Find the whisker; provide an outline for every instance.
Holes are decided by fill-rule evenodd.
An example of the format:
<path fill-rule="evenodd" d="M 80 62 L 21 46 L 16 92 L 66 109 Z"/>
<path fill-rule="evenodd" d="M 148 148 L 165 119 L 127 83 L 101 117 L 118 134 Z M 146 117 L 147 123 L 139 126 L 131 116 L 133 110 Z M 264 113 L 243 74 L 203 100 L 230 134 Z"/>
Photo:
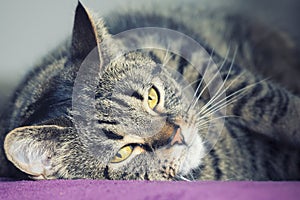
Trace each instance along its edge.
<path fill-rule="evenodd" d="M 194 93 L 193 97 L 191 101 L 191 103 L 188 108 L 186 112 L 190 112 L 189 111 L 196 96 L 198 92 L 198 91 L 200 88 L 204 80 L 204 78 L 207 72 L 207 70 L 205 70 L 205 71 L 200 82 L 197 87 L 195 92 Z M 212 51 L 210 55 L 209 60 L 208 66 L 210 65 L 212 58 L 212 54 L 214 53 L 214 49 L 212 49 Z"/>
<path fill-rule="evenodd" d="M 200 94 L 199 94 L 194 102 L 193 106 L 192 104 L 193 109 L 197 103 L 199 99 L 202 95 L 211 82 L 213 81 L 217 74 L 217 72 L 207 84 L 206 82 L 206 84 L 202 90 L 201 90 Z M 210 56 L 208 65 L 206 66 L 210 66 L 212 60 L 212 56 Z M 207 70 L 206 70 L 201 81 L 201 85 L 202 83 L 206 74 Z M 195 97 L 197 93 L 200 87 L 199 87 L 200 85 L 199 85 L 195 93 L 194 94 Z M 193 99 L 194 101 L 194 98 Z"/>
<path fill-rule="evenodd" d="M 199 99 L 204 92 L 208 87 L 215 79 L 219 73 L 215 73 L 213 77 L 210 80 L 205 86 L 202 90 L 198 96 L 196 101 L 194 102 L 193 107 L 193 109 L 196 105 Z M 226 62 L 230 51 L 230 48 L 229 48 L 226 53 L 226 56 L 223 61 L 221 65 L 218 70 L 220 71 L 225 65 Z M 218 95 L 218 93 L 223 87 L 225 82 L 224 80 L 222 84 L 218 89 L 217 93 Z M 236 50 L 235 50 L 233 59 L 236 59 L 235 58 L 237 51 L 237 47 Z M 233 60 L 231 64 L 230 69 L 231 71 L 233 64 L 234 60 Z M 226 81 L 229 75 L 229 72 L 226 77 Z M 220 95 L 216 96 L 218 97 L 225 92 L 223 91 Z M 215 98 L 217 97 L 212 97 Z"/>
<path fill-rule="evenodd" d="M 188 179 L 181 175 L 179 175 L 174 178 L 178 179 L 182 181 L 186 181 L 190 182 L 192 181 Z"/>
<path fill-rule="evenodd" d="M 239 91 L 239 94 L 235 94 L 233 94 L 238 96 L 235 96 L 231 97 L 233 98 L 229 98 L 233 95 L 228 96 L 228 99 L 227 97 L 221 100 L 214 105 L 210 108 L 206 110 L 202 114 L 202 111 L 197 114 L 201 114 L 205 115 L 208 114 L 210 115 L 218 111 L 234 102 L 243 96 L 243 93 L 245 93 L 247 88 L 242 88 L 244 89 L 243 91 Z M 238 91 L 236 92 L 238 93 Z"/>
<path fill-rule="evenodd" d="M 163 67 L 166 66 L 166 65 L 171 59 L 174 55 L 170 55 L 169 57 L 163 65 Z"/>
<path fill-rule="evenodd" d="M 166 51 L 166 53 L 164 57 L 162 66 L 165 67 L 163 66 L 167 66 L 166 65 L 174 55 L 171 54 L 168 59 L 167 56 L 169 53 L 169 44 L 168 47 Z"/>
<path fill-rule="evenodd" d="M 233 60 L 231 63 L 229 70 L 222 84 L 219 88 L 215 95 L 203 106 L 203 109 L 205 109 L 210 105 L 218 98 L 223 94 L 225 93 L 228 87 L 225 89 L 220 93 L 219 93 L 220 91 L 224 86 L 228 79 L 229 75 L 231 72 L 235 58 L 236 58 L 237 50 L 237 48 L 236 48 L 234 53 Z M 220 66 L 220 70 L 226 62 L 226 60 L 229 54 L 229 50 L 228 49 L 226 56 L 226 57 L 223 62 L 221 68 Z"/>
<path fill-rule="evenodd" d="M 252 87 L 253 87 L 258 84 L 265 81 L 265 79 L 260 81 L 249 85 L 236 91 L 225 98 L 218 102 L 212 107 L 211 108 L 206 110 L 206 112 L 202 113 L 201 112 L 197 113 L 197 117 L 200 114 L 206 115 L 207 114 L 209 113 L 210 115 L 219 110 L 222 109 L 221 106 L 225 107 L 242 97 L 243 93 L 247 92 L 246 90 Z M 232 98 L 230 99 L 228 101 L 228 98 Z M 236 95 L 238 96 L 233 96 Z"/>
<path fill-rule="evenodd" d="M 227 87 L 217 96 L 214 98 L 219 98 L 220 96 L 221 95 L 225 93 L 223 92 L 226 92 L 230 86 L 234 84 L 238 79 L 239 81 L 239 79 L 243 74 L 244 76 L 244 72 L 240 74 L 235 78 L 235 79 L 231 81 Z M 201 107 L 200 112 L 201 112 L 206 109 L 206 108 L 212 104 L 213 103 L 208 104 L 209 102 L 207 103 L 203 106 Z M 227 100 L 226 99 L 230 96 L 226 96 L 225 98 L 215 103 L 214 105 L 216 105 L 221 101 Z"/>
<path fill-rule="evenodd" d="M 184 90 L 191 86 L 192 85 L 200 80 L 202 80 L 202 78 L 200 79 L 198 79 L 192 82 L 185 86 L 182 90 Z"/>
<path fill-rule="evenodd" d="M 165 61 L 169 51 L 169 43 L 168 46 L 166 50 L 165 56 L 164 56 L 162 64 L 164 65 Z"/>
<path fill-rule="evenodd" d="M 227 115 L 225 116 L 217 117 L 210 119 L 205 120 L 205 121 L 200 124 L 196 124 L 200 127 L 198 128 L 202 128 L 203 125 L 210 124 L 211 121 L 222 119 L 231 118 L 236 118 L 234 117 L 238 118 L 241 116 L 231 115 Z"/>

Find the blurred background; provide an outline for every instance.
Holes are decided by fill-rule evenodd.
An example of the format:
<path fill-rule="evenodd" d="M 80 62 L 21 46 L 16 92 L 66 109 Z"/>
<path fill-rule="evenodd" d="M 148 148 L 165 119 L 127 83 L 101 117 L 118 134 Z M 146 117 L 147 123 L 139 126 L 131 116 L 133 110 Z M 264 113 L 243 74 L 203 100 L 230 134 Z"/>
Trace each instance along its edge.
<path fill-rule="evenodd" d="M 47 1 L 31 0 L 21 1 L 13 0 L 7 1 L 1 0 L 0 15 L 0 56 L 1 60 L 0 69 L 0 109 L 4 102 L 9 96 L 18 83 L 40 58 L 71 34 L 74 11 L 77 4 L 77 0 L 67 1 L 55 0 Z M 211 8 L 221 8 L 233 13 L 242 13 L 254 18 L 281 30 L 288 32 L 291 37 L 296 40 L 300 47 L 300 30 L 299 26 L 300 12 L 300 0 L 251 0 L 247 1 L 243 0 L 190 0 L 186 1 L 170 0 L 165 0 L 164 4 L 169 1 L 171 4 L 178 3 L 182 4 L 192 2 Z M 97 12 L 99 16 L 106 15 L 111 11 L 123 8 L 129 5 L 134 6 L 145 3 L 144 1 L 134 0 L 112 0 L 114 1 L 100 0 L 96 1 L 92 0 L 80 0 L 84 5 Z M 148 2 L 158 2 L 158 0 L 153 0 Z"/>

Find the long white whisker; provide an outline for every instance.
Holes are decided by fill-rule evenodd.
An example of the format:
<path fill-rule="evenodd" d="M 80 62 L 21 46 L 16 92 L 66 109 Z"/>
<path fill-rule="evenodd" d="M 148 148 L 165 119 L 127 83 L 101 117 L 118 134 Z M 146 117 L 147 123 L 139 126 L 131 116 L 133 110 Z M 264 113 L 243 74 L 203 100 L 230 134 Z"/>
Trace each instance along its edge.
<path fill-rule="evenodd" d="M 192 106 L 192 102 L 193 103 L 196 96 L 204 80 L 204 78 L 207 72 L 207 70 L 205 70 L 205 71 L 201 79 L 201 80 L 196 89 L 196 91 L 195 91 L 190 104 L 186 112 L 188 112 Z M 212 58 L 211 60 L 212 56 L 213 52 L 214 54 L 214 49 L 213 49 L 210 55 L 209 60 L 208 66 L 210 65 Z"/>
<path fill-rule="evenodd" d="M 210 84 L 214 79 L 217 75 L 217 72 L 207 84 L 206 82 L 206 84 L 200 93 L 197 97 L 192 106 L 194 108 L 200 98 L 204 92 L 208 87 Z M 210 57 L 209 62 L 207 66 L 210 66 L 212 59 L 212 57 Z M 202 79 L 201 82 L 202 84 L 202 80 L 203 81 L 206 74 L 207 70 L 206 70 Z M 195 94 L 196 95 L 198 91 L 196 91 Z"/>
<path fill-rule="evenodd" d="M 208 112 L 213 113 L 217 111 L 221 109 L 222 106 L 226 106 L 232 103 L 242 97 L 243 93 L 247 92 L 247 88 L 248 89 L 260 83 L 265 81 L 265 79 L 260 81 L 249 85 L 236 91 L 225 98 L 221 100 L 215 104 L 214 105 L 214 106 L 209 109 L 208 109 L 204 112 L 202 114 L 201 110 L 197 115 L 201 114 L 206 115 Z M 217 108 L 218 110 L 216 110 Z M 235 96 L 236 95 L 238 96 Z"/>
<path fill-rule="evenodd" d="M 212 121 L 221 119 L 230 118 L 238 117 L 240 116 L 232 115 L 227 115 L 225 116 L 217 117 L 210 119 L 208 119 L 199 124 L 198 123 L 198 127 L 202 126 L 203 125 L 208 124 Z"/>
<path fill-rule="evenodd" d="M 234 84 L 238 79 L 239 81 L 239 79 L 243 74 L 244 76 L 244 72 L 240 74 L 235 78 L 235 79 L 231 81 L 227 87 L 220 93 L 215 97 L 215 99 L 220 97 L 220 96 L 229 89 L 227 88 L 231 88 L 229 87 Z M 201 107 L 200 112 L 201 112 L 211 105 L 213 104 L 209 101 L 209 102 L 205 104 L 205 105 Z M 225 98 L 215 103 L 214 105 L 218 104 L 220 101 L 224 101 L 224 100 L 228 99 L 228 96 L 225 96 Z"/>
<path fill-rule="evenodd" d="M 185 86 L 182 90 L 184 90 L 191 86 L 192 85 L 200 80 L 201 80 L 203 79 L 198 79 L 194 81 Z"/>
<path fill-rule="evenodd" d="M 170 60 L 174 55 L 172 54 L 167 58 L 168 53 L 169 55 L 169 44 L 168 47 L 166 51 L 166 53 L 164 57 L 162 66 L 164 66 L 162 67 L 166 66 L 166 63 L 167 65 Z"/>
<path fill-rule="evenodd" d="M 211 114 L 218 111 L 234 102 L 235 101 L 242 97 L 242 94 L 246 92 L 246 90 L 242 90 L 244 91 L 240 91 L 240 93 L 233 97 L 229 99 L 226 98 L 218 102 L 217 104 L 206 110 L 203 113 L 199 112 L 199 114 L 205 115 L 209 113 L 211 113 Z"/>
<path fill-rule="evenodd" d="M 170 55 L 169 57 L 163 65 L 163 67 L 166 66 L 166 65 L 174 55 Z"/>
<path fill-rule="evenodd" d="M 214 81 L 216 77 L 219 73 L 215 73 L 213 77 L 210 80 L 205 86 L 202 90 L 198 96 L 196 101 L 194 103 L 193 107 L 197 106 L 196 105 L 196 104 L 201 96 L 208 87 L 212 82 L 213 81 Z M 226 53 L 226 57 L 224 58 L 223 62 L 219 68 L 220 71 L 224 66 L 225 64 L 230 51 L 230 48 L 229 48 Z M 223 95 L 224 91 L 219 95 L 217 95 L 219 91 L 223 88 L 225 81 L 223 81 L 222 85 L 219 87 L 217 92 L 216 94 L 218 98 L 222 93 Z M 233 59 L 234 59 L 235 59 L 237 51 L 237 47 L 236 50 L 235 50 Z M 230 71 L 232 68 L 233 64 L 234 60 L 233 60 L 230 67 Z M 226 81 L 229 75 L 227 74 L 226 79 Z M 213 98 L 215 99 L 216 97 L 214 96 Z"/>
<path fill-rule="evenodd" d="M 169 45 L 168 43 L 168 47 L 167 47 L 165 55 L 162 62 L 162 65 L 165 66 L 165 62 L 167 58 L 167 56 L 169 52 Z"/>
<path fill-rule="evenodd" d="M 205 115 L 206 117 L 211 115 L 216 112 L 231 104 L 237 100 L 241 97 L 242 97 L 242 93 L 239 94 L 239 95 L 232 98 L 227 101 L 224 102 L 216 106 L 211 107 L 211 108 L 206 110 L 204 113 L 200 113 L 200 111 L 197 115 L 197 116 L 202 115 L 203 115 L 200 119 L 204 118 Z M 241 91 L 244 92 L 246 91 Z"/>
<path fill-rule="evenodd" d="M 233 60 L 231 63 L 229 70 L 222 84 L 219 88 L 215 95 L 203 106 L 204 108 L 204 109 L 210 105 L 218 98 L 227 91 L 226 90 L 225 88 L 221 93 L 219 93 L 220 91 L 224 86 L 228 79 L 229 75 L 231 72 L 235 58 L 236 58 L 237 50 L 237 48 L 234 53 Z M 226 60 L 224 58 L 224 61 L 221 67 L 219 68 L 221 69 L 225 63 Z M 228 56 L 229 52 L 228 50 L 226 56 Z M 227 60 L 227 57 L 226 58 Z"/>

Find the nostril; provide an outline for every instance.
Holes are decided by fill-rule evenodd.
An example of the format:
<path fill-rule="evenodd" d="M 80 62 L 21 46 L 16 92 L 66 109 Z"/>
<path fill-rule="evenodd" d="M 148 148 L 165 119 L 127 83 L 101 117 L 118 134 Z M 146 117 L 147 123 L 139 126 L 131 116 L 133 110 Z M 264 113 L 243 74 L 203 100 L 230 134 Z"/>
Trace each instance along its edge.
<path fill-rule="evenodd" d="M 184 136 L 183 136 L 181 132 L 181 128 L 180 127 L 176 125 L 176 129 L 175 127 L 174 132 L 170 138 L 170 142 L 171 146 L 175 145 L 176 144 L 185 144 Z"/>

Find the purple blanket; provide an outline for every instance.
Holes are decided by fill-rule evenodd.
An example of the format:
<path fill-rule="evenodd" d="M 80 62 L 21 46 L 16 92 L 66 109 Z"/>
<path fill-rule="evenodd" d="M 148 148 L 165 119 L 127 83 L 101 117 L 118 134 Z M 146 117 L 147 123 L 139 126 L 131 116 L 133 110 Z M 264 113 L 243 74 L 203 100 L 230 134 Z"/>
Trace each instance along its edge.
<path fill-rule="evenodd" d="M 300 182 L 212 182 L 161 182 L 139 181 L 106 181 L 84 180 L 64 180 L 42 181 L 6 181 L 2 179 L 0 182 L 0 199 L 6 200 L 13 199 L 31 200 L 42 199 L 120 199 L 124 200 L 128 199 L 132 200 L 137 199 L 202 199 L 207 200 L 211 199 L 250 200 L 270 199 L 271 200 L 280 199 L 284 200 L 295 199 L 300 199 Z"/>

